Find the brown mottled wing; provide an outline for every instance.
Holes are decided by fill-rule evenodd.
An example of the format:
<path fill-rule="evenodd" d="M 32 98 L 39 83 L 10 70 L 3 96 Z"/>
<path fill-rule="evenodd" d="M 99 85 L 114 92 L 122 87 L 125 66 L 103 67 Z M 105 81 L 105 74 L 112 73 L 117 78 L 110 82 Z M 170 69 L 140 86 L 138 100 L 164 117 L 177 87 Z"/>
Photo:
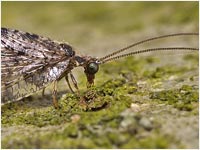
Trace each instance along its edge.
<path fill-rule="evenodd" d="M 5 103 L 14 101 L 19 100 L 30 95 L 39 90 L 45 87 L 54 80 L 58 80 L 62 75 L 68 72 L 73 68 L 73 64 L 69 65 L 71 63 L 71 59 L 75 54 L 71 47 L 69 45 L 53 41 L 47 38 L 41 37 L 37 35 L 15 30 L 5 28 L 1 28 L 1 71 L 2 99 L 2 103 Z"/>

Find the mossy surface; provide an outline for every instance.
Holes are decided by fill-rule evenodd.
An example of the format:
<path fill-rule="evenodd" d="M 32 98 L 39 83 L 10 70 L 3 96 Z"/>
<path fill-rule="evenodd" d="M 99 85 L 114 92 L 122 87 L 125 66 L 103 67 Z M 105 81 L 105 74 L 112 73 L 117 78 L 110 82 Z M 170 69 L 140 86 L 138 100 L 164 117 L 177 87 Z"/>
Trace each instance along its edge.
<path fill-rule="evenodd" d="M 77 70 L 76 75 L 81 95 L 70 93 L 64 80 L 59 81 L 58 92 L 58 97 L 59 108 L 55 109 L 52 104 L 51 90 L 47 88 L 43 97 L 40 92 L 20 101 L 1 106 L 1 124 L 2 129 L 1 133 L 2 137 L 1 142 L 2 148 L 30 148 L 132 148 L 199 148 L 199 129 L 198 125 L 199 121 L 199 96 L 198 70 L 199 60 L 198 53 L 194 53 L 177 56 L 175 52 L 170 55 L 157 55 L 153 54 L 136 56 L 114 61 L 101 65 L 100 69 L 95 78 L 95 85 L 89 89 L 86 89 L 86 81 L 83 70 Z M 111 52 L 105 50 L 119 48 L 129 43 L 135 42 L 142 39 L 146 36 L 150 37 L 156 35 L 180 32 L 194 32 L 198 31 L 198 2 L 140 2 L 76 2 L 2 2 L 2 25 L 5 27 L 10 27 L 32 32 L 56 39 L 64 39 L 74 44 L 77 55 L 79 49 L 81 53 L 86 52 L 92 56 L 102 57 Z M 198 46 L 196 38 L 188 37 L 177 39 L 168 40 L 161 40 L 146 46 L 149 47 L 170 47 L 173 45 L 190 46 L 194 47 Z M 144 49 L 145 47 L 137 47 L 137 49 Z"/>
<path fill-rule="evenodd" d="M 158 68 L 148 72 L 153 75 L 147 79 L 145 75 L 147 70 L 143 71 L 139 68 L 144 68 L 150 62 L 144 59 L 142 62 L 137 58 L 129 58 L 119 62 L 115 62 L 102 66 L 101 71 L 97 77 L 97 85 L 87 90 L 81 90 L 81 98 L 76 94 L 65 94 L 60 98 L 59 103 L 60 108 L 56 109 L 50 105 L 38 108 L 32 106 L 31 103 L 37 101 L 43 103 L 38 100 L 33 100 L 27 99 L 18 102 L 5 105 L 2 108 L 2 129 L 2 148 L 91 148 L 170 148 L 170 147 L 183 148 L 188 147 L 172 133 L 166 133 L 162 131 L 163 124 L 168 120 L 160 119 L 161 116 L 170 116 L 175 112 L 179 114 L 176 119 L 193 116 L 196 116 L 193 122 L 198 121 L 198 89 L 196 85 L 185 85 L 185 83 L 178 88 L 172 90 L 164 89 L 160 91 L 154 91 L 152 85 L 158 82 L 162 85 L 171 75 L 182 75 L 197 68 L 192 67 L 184 69 L 173 67 L 169 69 L 169 66 L 162 66 L 163 76 L 153 76 L 156 72 L 162 72 Z M 104 80 L 100 80 L 102 75 L 104 75 Z M 181 84 L 182 80 L 180 80 L 176 83 Z M 188 123 L 184 119 L 183 123 Z M 175 72 L 167 70 L 175 70 Z M 115 78 L 111 74 L 115 74 Z M 176 122 L 172 123 L 176 126 Z M 131 66 L 134 62 L 134 67 Z M 188 75 L 187 79 L 191 78 Z M 180 124 L 177 121 L 177 126 Z M 158 85 L 155 87 L 158 89 Z"/>
<path fill-rule="evenodd" d="M 198 108 L 198 106 L 197 104 L 199 100 L 199 97 L 198 88 L 194 88 L 190 86 L 186 85 L 183 85 L 180 89 L 170 90 L 163 91 L 159 92 L 154 92 L 150 94 L 150 98 L 162 101 L 166 101 L 168 105 L 169 104 L 170 104 L 177 108 L 181 110 L 191 111 L 196 108 Z"/>

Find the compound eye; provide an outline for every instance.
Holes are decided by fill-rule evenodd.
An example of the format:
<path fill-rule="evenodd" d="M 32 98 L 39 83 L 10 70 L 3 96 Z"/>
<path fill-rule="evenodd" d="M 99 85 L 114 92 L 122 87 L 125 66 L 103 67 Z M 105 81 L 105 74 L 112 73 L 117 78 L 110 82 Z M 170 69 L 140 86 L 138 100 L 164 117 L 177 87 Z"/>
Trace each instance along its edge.
<path fill-rule="evenodd" d="M 99 69 L 99 65 L 97 63 L 93 62 L 92 62 L 88 64 L 87 69 L 88 73 L 91 74 L 95 74 Z"/>

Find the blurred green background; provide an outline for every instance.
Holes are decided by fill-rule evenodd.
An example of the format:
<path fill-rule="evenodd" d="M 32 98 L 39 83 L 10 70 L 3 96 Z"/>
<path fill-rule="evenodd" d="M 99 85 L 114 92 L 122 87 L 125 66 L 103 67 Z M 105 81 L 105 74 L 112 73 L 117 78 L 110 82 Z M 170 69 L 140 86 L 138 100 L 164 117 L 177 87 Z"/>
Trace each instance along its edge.
<path fill-rule="evenodd" d="M 163 33 L 188 31 L 198 31 L 198 2 L 2 2 L 2 26 L 5 27 L 13 28 L 46 36 L 59 41 L 65 41 L 71 43 L 76 47 L 85 53 L 92 50 L 99 51 L 103 48 L 112 48 L 114 44 L 118 47 L 126 41 L 134 36 L 140 35 L 139 37 L 146 35 L 150 36 L 151 35 L 158 32 Z"/>

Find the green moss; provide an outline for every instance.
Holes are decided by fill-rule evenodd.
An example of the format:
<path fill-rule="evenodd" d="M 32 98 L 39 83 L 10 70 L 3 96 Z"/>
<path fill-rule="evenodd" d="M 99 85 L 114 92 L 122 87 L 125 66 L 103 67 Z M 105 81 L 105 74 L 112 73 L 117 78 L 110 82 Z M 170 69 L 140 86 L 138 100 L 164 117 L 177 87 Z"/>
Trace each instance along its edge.
<path fill-rule="evenodd" d="M 199 63 L 199 56 L 198 55 L 194 55 L 190 54 L 191 55 L 186 55 L 184 58 L 184 60 L 189 61 L 193 61 L 197 66 Z"/>
<path fill-rule="evenodd" d="M 165 78 L 171 75 L 177 74 L 175 75 L 180 75 L 185 72 L 193 69 L 184 66 L 182 67 L 178 67 L 170 65 L 168 65 L 164 67 L 159 67 L 155 69 L 157 70 L 153 71 L 146 71 L 144 72 L 144 76 L 150 78 Z"/>
<path fill-rule="evenodd" d="M 140 148 L 147 148 L 145 147 L 152 148 L 168 148 L 169 143 L 171 143 L 171 140 L 166 138 L 167 137 L 158 137 L 154 138 L 151 137 L 142 139 L 132 138 L 131 141 L 130 139 L 128 143 L 123 146 L 123 148 L 127 148 L 131 147 L 129 146 L 133 144 L 130 143 L 134 143 L 135 147 Z"/>
<path fill-rule="evenodd" d="M 198 93 L 198 89 L 195 88 L 191 86 L 187 85 L 183 85 L 180 89 L 171 90 L 167 90 L 159 92 L 154 92 L 150 93 L 150 98 L 162 101 L 166 101 L 168 105 L 169 104 L 172 105 L 176 108 L 180 109 L 181 110 L 191 111 L 198 108 L 198 98 L 199 100 Z"/>
<path fill-rule="evenodd" d="M 180 144 L 180 141 L 175 139 L 175 135 L 167 136 L 162 133 L 162 122 L 157 120 L 150 120 L 153 116 L 150 112 L 154 111 L 158 104 L 171 105 L 180 110 L 185 110 L 192 113 L 189 115 L 198 115 L 198 90 L 195 85 L 193 86 L 185 84 L 179 88 L 174 90 L 164 90 L 157 92 L 151 92 L 151 88 L 152 84 L 158 84 L 157 88 L 162 85 L 168 76 L 175 74 L 175 75 L 190 71 L 190 68 L 187 69 L 183 68 L 166 66 L 149 70 L 144 66 L 151 64 L 158 63 L 154 59 L 142 60 L 135 58 L 128 58 L 122 61 L 110 63 L 102 66 L 101 71 L 97 78 L 96 86 L 89 89 L 80 91 L 80 95 L 76 94 L 69 94 L 63 95 L 59 102 L 60 109 L 55 109 L 51 104 L 44 107 L 33 107 L 31 104 L 36 102 L 43 103 L 39 100 L 35 99 L 22 101 L 5 105 L 2 108 L 2 127 L 10 131 L 9 127 L 16 129 L 9 134 L 5 136 L 3 131 L 2 148 L 169 148 L 172 144 L 179 148 L 183 148 L 184 144 Z M 138 105 L 140 111 L 138 112 L 130 106 L 133 104 Z M 141 108 L 141 104 L 147 104 L 147 108 Z M 146 70 L 149 72 L 144 76 Z M 142 80 L 142 84 L 138 82 Z M 84 80 L 83 77 L 79 79 Z M 181 82 L 182 80 L 176 81 Z"/>

